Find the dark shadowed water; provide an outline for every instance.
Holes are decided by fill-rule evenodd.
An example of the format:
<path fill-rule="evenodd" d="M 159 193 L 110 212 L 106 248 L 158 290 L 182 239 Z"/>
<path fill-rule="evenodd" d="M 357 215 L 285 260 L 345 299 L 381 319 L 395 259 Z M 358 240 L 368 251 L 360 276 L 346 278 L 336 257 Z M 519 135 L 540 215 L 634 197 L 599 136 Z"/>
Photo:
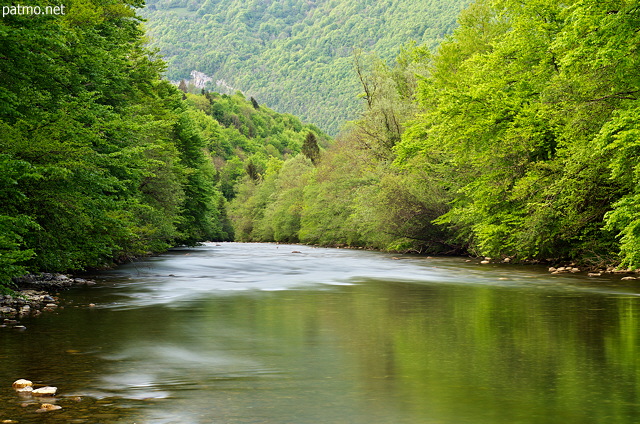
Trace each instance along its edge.
<path fill-rule="evenodd" d="M 267 244 L 226 244 L 179 250 L 97 275 L 98 285 L 62 293 L 64 309 L 25 320 L 27 331 L 0 328 L 0 419 L 24 423 L 211 423 L 496 424 L 639 423 L 640 419 L 640 286 L 616 277 L 590 279 L 583 275 L 549 275 L 544 268 L 466 263 L 464 258 L 431 258 L 360 251 Z M 10 384 L 19 377 L 59 387 L 58 412 L 36 413 L 39 403 L 16 395 Z"/>

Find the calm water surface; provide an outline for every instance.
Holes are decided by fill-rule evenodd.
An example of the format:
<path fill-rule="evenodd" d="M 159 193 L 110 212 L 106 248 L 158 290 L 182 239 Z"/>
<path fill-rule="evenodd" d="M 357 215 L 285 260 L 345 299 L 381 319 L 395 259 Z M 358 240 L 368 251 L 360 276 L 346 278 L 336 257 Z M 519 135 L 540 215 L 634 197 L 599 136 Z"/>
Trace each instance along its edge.
<path fill-rule="evenodd" d="M 97 275 L 98 285 L 62 293 L 64 309 L 24 321 L 26 332 L 0 328 L 0 418 L 26 423 L 390 423 L 469 424 L 640 423 L 640 286 L 617 277 L 592 279 L 582 275 L 549 275 L 543 268 L 468 263 L 462 258 L 429 258 L 371 252 L 281 245 L 227 243 L 179 250 Z M 10 386 L 19 377 L 59 387 L 59 411 L 38 415 L 35 401 L 18 397 Z"/>

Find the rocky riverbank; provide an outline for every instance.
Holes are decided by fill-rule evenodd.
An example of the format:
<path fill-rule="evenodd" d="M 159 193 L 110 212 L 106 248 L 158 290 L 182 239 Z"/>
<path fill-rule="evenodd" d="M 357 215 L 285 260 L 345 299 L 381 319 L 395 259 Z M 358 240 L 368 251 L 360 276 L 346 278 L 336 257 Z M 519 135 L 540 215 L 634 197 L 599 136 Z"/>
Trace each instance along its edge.
<path fill-rule="evenodd" d="M 17 288 L 13 294 L 0 295 L 0 328 L 13 328 L 17 330 L 26 330 L 25 326 L 21 324 L 21 319 L 30 316 L 37 316 L 44 312 L 54 311 L 60 306 L 58 293 L 62 290 L 77 286 L 88 285 L 95 285 L 94 281 L 81 278 L 70 277 L 63 274 L 42 273 L 38 274 L 31 274 L 15 279 L 14 282 Z"/>

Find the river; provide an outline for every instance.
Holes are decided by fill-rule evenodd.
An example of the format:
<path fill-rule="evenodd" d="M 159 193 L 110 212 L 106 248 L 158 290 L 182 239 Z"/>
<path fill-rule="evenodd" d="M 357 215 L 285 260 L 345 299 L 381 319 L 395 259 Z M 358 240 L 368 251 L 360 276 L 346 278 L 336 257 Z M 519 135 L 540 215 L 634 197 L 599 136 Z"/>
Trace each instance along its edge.
<path fill-rule="evenodd" d="M 291 245 L 224 243 L 181 249 L 94 275 L 98 285 L 61 292 L 64 308 L 22 321 L 28 330 L 0 329 L 0 419 L 24 423 L 195 423 L 478 424 L 640 423 L 640 284 L 613 276 L 593 278 L 582 275 L 550 275 L 543 267 L 466 262 L 465 258 L 426 257 Z M 10 384 L 19 377 L 58 387 L 60 411 L 36 413 L 39 403 L 17 396 Z"/>

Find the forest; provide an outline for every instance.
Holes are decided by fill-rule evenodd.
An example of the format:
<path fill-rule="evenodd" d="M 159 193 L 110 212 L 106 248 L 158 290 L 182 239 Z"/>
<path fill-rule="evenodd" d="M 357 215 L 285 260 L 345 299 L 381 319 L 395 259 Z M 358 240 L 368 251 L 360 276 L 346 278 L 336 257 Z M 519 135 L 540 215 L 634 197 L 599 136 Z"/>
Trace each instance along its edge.
<path fill-rule="evenodd" d="M 280 169 L 268 169 L 262 182 L 246 180 L 239 186 L 237 200 L 230 203 L 229 212 L 239 240 L 270 240 L 429 253 L 459 253 L 522 261 L 577 261 L 594 267 L 612 263 L 633 268 L 640 266 L 639 122 L 640 68 L 640 8 L 635 2 L 582 0 L 563 2 L 553 1 L 478 0 L 458 16 L 458 28 L 433 53 L 423 46 L 406 47 L 392 66 L 372 55 L 357 55 L 355 74 L 362 85 L 363 111 L 361 118 L 351 123 L 316 163 L 297 157 L 286 160 Z"/>
<path fill-rule="evenodd" d="M 478 0 L 458 15 L 456 30 L 436 47 L 404 40 L 393 63 L 366 49 L 352 53 L 350 78 L 360 87 L 361 113 L 332 140 L 319 128 L 288 114 L 278 113 L 243 92 L 223 94 L 167 82 L 165 62 L 148 45 L 137 10 L 144 5 L 138 0 L 69 0 L 65 16 L 5 16 L 0 25 L 0 284 L 8 287 L 12 278 L 26 272 L 79 270 L 102 267 L 177 246 L 224 240 L 292 242 L 435 254 L 470 254 L 515 260 L 576 261 L 595 266 L 610 264 L 633 268 L 640 267 L 640 164 L 640 104 L 640 6 L 631 1 Z M 32 5 L 51 5 L 43 0 Z"/>
<path fill-rule="evenodd" d="M 66 15 L 6 15 L 0 22 L 0 243 L 0 287 L 10 286 L 12 278 L 28 272 L 61 272 L 104 267 L 179 245 L 193 245 L 206 240 L 233 240 L 233 229 L 226 213 L 227 199 L 234 196 L 236 181 L 245 174 L 257 178 L 270 161 L 299 153 L 309 133 L 322 146 L 329 138 L 314 126 L 306 125 L 292 115 L 278 113 L 240 94 L 185 93 L 162 78 L 166 64 L 149 49 L 136 10 L 144 4 L 135 0 L 69 0 Z M 32 2 L 44 8 L 48 1 Z"/>
<path fill-rule="evenodd" d="M 293 114 L 322 128 L 331 135 L 337 134 L 345 121 L 356 119 L 359 113 L 359 83 L 353 76 L 353 50 L 374 52 L 386 61 L 392 61 L 404 44 L 414 42 L 432 49 L 454 28 L 457 14 L 470 0 L 284 0 L 280 1 L 248 0 L 147 0 L 147 6 L 140 11 L 146 22 L 152 46 L 158 49 L 168 63 L 167 78 L 176 81 L 188 78 L 193 69 L 212 77 L 209 90 L 231 93 L 238 89 L 279 111 Z"/>

